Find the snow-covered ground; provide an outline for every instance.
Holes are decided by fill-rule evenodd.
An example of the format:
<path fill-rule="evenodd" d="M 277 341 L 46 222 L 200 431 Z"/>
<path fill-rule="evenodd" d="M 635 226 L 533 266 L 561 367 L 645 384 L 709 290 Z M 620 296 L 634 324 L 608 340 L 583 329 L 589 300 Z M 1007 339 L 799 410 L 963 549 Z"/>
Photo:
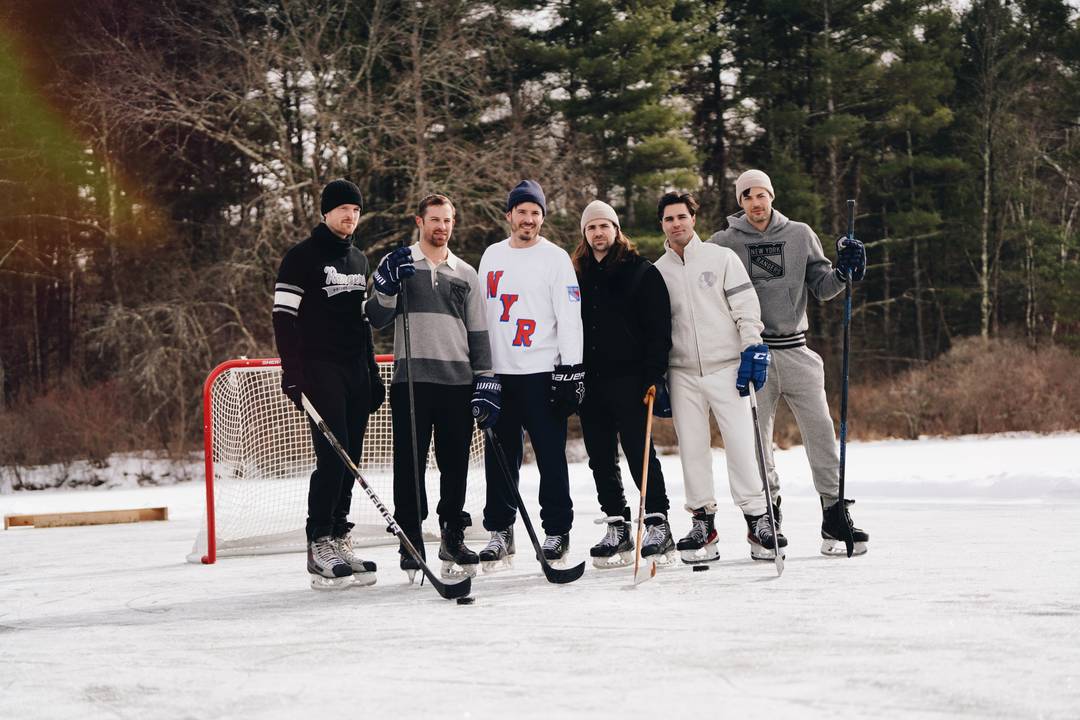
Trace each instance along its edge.
<path fill-rule="evenodd" d="M 167 505 L 169 522 L 0 532 L 0 718 L 27 718 L 570 717 L 716 716 L 817 717 L 1078 717 L 1080 689 L 1080 434 L 853 443 L 849 456 L 849 485 L 856 522 L 871 533 L 871 552 L 861 559 L 830 559 L 818 555 L 819 514 L 801 447 L 779 454 L 789 556 L 784 577 L 748 558 L 742 519 L 727 499 L 721 451 L 716 456 L 722 559 L 703 574 L 672 566 L 636 589 L 628 589 L 629 570 L 594 570 L 568 587 L 545 583 L 520 525 L 515 569 L 475 579 L 472 607 L 441 600 L 428 586 L 406 586 L 392 546 L 365 550 L 381 567 L 377 586 L 337 593 L 311 592 L 301 555 L 232 558 L 206 567 L 185 562 L 204 513 L 202 484 L 0 494 L 0 514 Z M 600 534 L 594 488 L 586 465 L 571 469 L 577 516 L 571 555 L 582 561 Z M 676 455 L 662 458 L 676 509 L 681 503 L 681 475 Z M 536 472 L 524 470 L 523 491 L 535 518 Z M 689 527 L 685 513 L 672 513 L 676 535 Z"/>

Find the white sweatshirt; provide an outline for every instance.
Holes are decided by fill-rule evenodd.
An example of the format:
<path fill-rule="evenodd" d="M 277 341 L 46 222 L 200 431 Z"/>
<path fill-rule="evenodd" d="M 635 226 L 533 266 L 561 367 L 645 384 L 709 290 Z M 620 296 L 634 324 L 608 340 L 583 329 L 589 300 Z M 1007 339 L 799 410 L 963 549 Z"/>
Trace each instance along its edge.
<path fill-rule="evenodd" d="M 583 334 L 580 309 L 581 297 L 577 278 L 568 253 L 541 236 L 536 244 L 528 248 L 511 248 L 509 238 L 487 247 L 480 262 L 479 275 L 484 294 L 485 307 L 494 371 L 498 374 L 531 374 L 552 371 L 556 365 L 581 364 L 583 355 Z"/>
<path fill-rule="evenodd" d="M 665 241 L 665 254 L 654 264 L 663 277 L 668 288 L 672 311 L 672 349 L 669 356 L 669 367 L 693 372 L 701 376 L 710 375 L 725 366 L 739 361 L 741 351 L 751 345 L 760 344 L 763 327 L 758 299 L 745 268 L 736 254 L 728 248 L 709 243 L 703 243 L 696 233 L 685 248 L 682 259 Z"/>

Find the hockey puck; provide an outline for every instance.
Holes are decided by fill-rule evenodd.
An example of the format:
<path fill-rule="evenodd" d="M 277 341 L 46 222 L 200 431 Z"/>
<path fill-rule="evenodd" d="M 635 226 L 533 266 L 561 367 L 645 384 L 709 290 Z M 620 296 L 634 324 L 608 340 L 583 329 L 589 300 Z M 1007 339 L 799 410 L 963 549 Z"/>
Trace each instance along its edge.
<path fill-rule="evenodd" d="M 696 572 L 705 571 L 709 570 L 709 567 L 705 565 L 696 565 L 693 567 L 693 571 Z"/>
<path fill-rule="evenodd" d="M 470 605 L 475 602 L 475 598 L 470 596 L 466 596 L 457 599 L 457 604 L 462 605 Z"/>

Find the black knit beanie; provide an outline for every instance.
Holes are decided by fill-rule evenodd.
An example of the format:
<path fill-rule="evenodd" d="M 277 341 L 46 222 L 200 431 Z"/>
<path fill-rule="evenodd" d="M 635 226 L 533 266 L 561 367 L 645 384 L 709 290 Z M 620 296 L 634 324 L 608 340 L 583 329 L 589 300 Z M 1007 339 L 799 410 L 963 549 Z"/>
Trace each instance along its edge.
<path fill-rule="evenodd" d="M 545 217 L 547 212 L 545 195 L 541 187 L 537 182 L 530 180 L 525 180 L 520 183 L 510 192 L 507 200 L 506 211 L 511 212 L 513 208 L 522 203 L 529 202 L 537 203 L 541 208 Z"/>
<path fill-rule="evenodd" d="M 327 184 L 321 194 L 321 213 L 325 215 L 340 205 L 349 204 L 355 204 L 363 208 L 362 196 L 358 187 L 350 181 L 343 179 L 337 179 Z"/>

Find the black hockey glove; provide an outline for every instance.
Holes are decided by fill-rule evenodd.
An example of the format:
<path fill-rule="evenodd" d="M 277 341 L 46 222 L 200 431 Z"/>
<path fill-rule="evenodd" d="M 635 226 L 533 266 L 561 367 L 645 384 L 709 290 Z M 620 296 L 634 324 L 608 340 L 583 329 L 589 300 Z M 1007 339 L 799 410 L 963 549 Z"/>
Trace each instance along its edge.
<path fill-rule="evenodd" d="M 767 381 L 767 372 L 770 360 L 769 348 L 765 344 L 749 345 L 741 354 L 737 376 L 736 387 L 741 397 L 749 397 L 749 385 L 752 381 L 755 391 L 760 391 Z"/>
<path fill-rule="evenodd" d="M 386 295 L 396 295 L 401 290 L 401 280 L 415 275 L 415 267 L 413 263 L 411 248 L 403 247 L 390 253 L 383 258 L 373 276 L 374 283 L 376 290 Z"/>
<path fill-rule="evenodd" d="M 303 407 L 301 399 L 301 394 L 307 393 L 307 386 L 305 374 L 302 369 L 296 367 L 283 365 L 282 370 L 281 385 L 282 391 L 301 413 L 306 413 Z"/>
<path fill-rule="evenodd" d="M 551 375 L 551 406 L 560 417 L 568 417 L 577 412 L 584 399 L 585 393 L 584 378 L 585 374 L 583 364 L 571 365 L 557 365 Z"/>
<path fill-rule="evenodd" d="M 848 239 L 846 235 L 838 238 L 836 243 L 838 259 L 835 268 L 841 279 L 846 279 L 849 275 L 853 281 L 860 281 L 864 278 L 866 263 L 866 253 L 864 243 L 854 238 Z"/>
<path fill-rule="evenodd" d="M 481 429 L 492 428 L 497 423 L 501 407 L 501 382 L 497 376 L 483 376 L 476 378 L 471 403 L 471 409 L 472 415 Z"/>
<path fill-rule="evenodd" d="M 666 380 L 664 377 L 660 377 L 653 383 L 649 385 L 656 387 L 652 413 L 655 417 L 662 418 L 672 418 L 672 413 L 671 402 Z M 645 399 L 647 403 L 647 395 Z"/>

